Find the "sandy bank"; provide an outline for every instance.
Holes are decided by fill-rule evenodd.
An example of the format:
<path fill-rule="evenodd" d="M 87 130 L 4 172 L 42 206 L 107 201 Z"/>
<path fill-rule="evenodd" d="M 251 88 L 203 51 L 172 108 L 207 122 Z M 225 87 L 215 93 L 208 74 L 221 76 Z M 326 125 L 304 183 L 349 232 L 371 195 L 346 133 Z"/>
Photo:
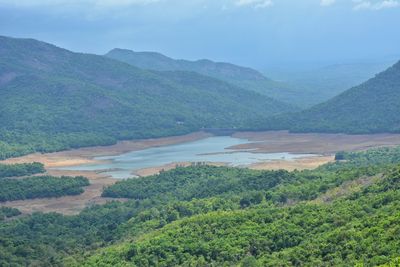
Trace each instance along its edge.
<path fill-rule="evenodd" d="M 36 153 L 20 157 L 9 159 L 0 162 L 9 164 L 16 163 L 35 162 L 40 162 L 44 164 L 46 168 L 50 168 L 70 166 L 74 166 L 97 162 L 92 158 L 100 156 L 109 156 L 121 154 L 132 151 L 142 150 L 147 148 L 171 145 L 176 144 L 194 141 L 206 138 L 211 136 L 211 134 L 201 132 L 198 132 L 186 135 L 170 137 L 150 139 L 141 140 L 121 141 L 114 145 L 108 146 L 100 146 L 76 149 L 52 153 L 46 153 L 44 154 Z"/>
<path fill-rule="evenodd" d="M 328 134 L 318 134 L 314 133 L 310 134 L 303 134 L 289 133 L 286 131 L 273 131 L 269 132 L 245 132 L 235 133 L 233 137 L 248 139 L 254 143 L 245 144 L 231 147 L 233 149 L 254 149 L 253 152 L 274 153 L 282 152 L 299 153 L 322 154 L 328 155 L 333 154 L 339 151 L 355 151 L 364 150 L 375 147 L 390 146 L 400 145 L 400 134 L 385 134 L 363 135 Z"/>
<path fill-rule="evenodd" d="M 0 162 L 8 164 L 19 163 L 40 162 L 45 165 L 48 174 L 56 176 L 86 176 L 90 181 L 90 186 L 86 187 L 83 194 L 76 196 L 68 196 L 57 198 L 48 198 L 28 200 L 14 201 L 0 203 L 0 205 L 18 208 L 22 213 L 45 212 L 57 212 L 69 215 L 76 214 L 86 207 L 95 204 L 103 204 L 114 199 L 100 197 L 104 187 L 111 185 L 118 181 L 108 176 L 101 172 L 89 171 L 78 171 L 56 170 L 50 168 L 73 166 L 96 162 L 92 157 L 104 155 L 114 155 L 136 150 L 146 149 L 152 147 L 163 146 L 193 141 L 203 139 L 212 135 L 200 132 L 181 136 L 142 140 L 123 141 L 111 146 L 84 148 L 52 153 L 41 154 L 37 153 L 10 159 Z M 143 175 L 147 175 L 158 173 L 161 169 L 157 170 L 142 170 Z M 120 202 L 125 200 L 117 199 Z M 169 168 L 176 167 L 171 165 Z M 167 165 L 164 169 L 168 169 Z"/>
<path fill-rule="evenodd" d="M 272 153 L 283 152 L 313 154 L 319 154 L 323 156 L 308 157 L 289 161 L 285 160 L 278 160 L 254 164 L 249 168 L 261 170 L 281 169 L 292 170 L 312 169 L 333 160 L 334 153 L 338 151 L 348 151 L 363 150 L 376 147 L 400 145 L 400 134 L 355 135 L 333 134 L 294 134 L 283 131 L 276 132 L 246 132 L 234 133 L 234 137 L 249 139 L 251 143 L 232 147 L 230 149 L 252 149 L 252 152 L 259 152 Z M 92 157 L 107 155 L 115 155 L 137 150 L 153 147 L 170 145 L 199 140 L 211 136 L 210 134 L 199 132 L 188 135 L 144 140 L 122 141 L 113 146 L 84 148 L 54 153 L 42 154 L 33 154 L 4 161 L 2 163 L 42 162 L 48 168 L 71 166 L 95 162 Z M 35 211 L 50 212 L 58 212 L 66 214 L 75 214 L 91 204 L 103 204 L 112 199 L 101 198 L 102 189 L 106 186 L 113 184 L 117 181 L 100 172 L 82 171 L 65 171 L 49 169 L 48 173 L 56 176 L 67 175 L 71 176 L 82 175 L 90 179 L 91 184 L 82 195 L 56 198 L 15 201 L 0 204 L 20 209 L 23 213 L 31 213 Z M 158 173 L 162 170 L 174 169 L 176 165 L 188 166 L 188 162 L 172 163 L 162 166 L 156 166 L 136 171 L 139 176 L 145 176 Z M 222 162 L 214 165 L 224 165 Z"/>
<path fill-rule="evenodd" d="M 334 161 L 334 156 L 333 155 L 329 156 L 317 156 L 302 158 L 297 159 L 288 161 L 289 160 L 275 160 L 267 162 L 259 163 L 251 165 L 249 168 L 257 170 L 277 170 L 282 169 L 290 171 L 299 170 L 314 169 L 324 164 Z"/>

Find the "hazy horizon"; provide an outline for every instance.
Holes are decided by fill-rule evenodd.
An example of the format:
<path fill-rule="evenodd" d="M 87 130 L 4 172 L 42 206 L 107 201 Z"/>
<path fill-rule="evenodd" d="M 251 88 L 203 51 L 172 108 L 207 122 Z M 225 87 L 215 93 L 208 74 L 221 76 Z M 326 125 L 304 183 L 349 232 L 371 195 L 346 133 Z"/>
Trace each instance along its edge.
<path fill-rule="evenodd" d="M 221 1 L 199 0 L 188 1 L 183 4 L 174 0 L 121 0 L 117 1 L 101 0 L 72 1 L 60 0 L 51 1 L 45 0 L 40 1 L 24 0 L 16 3 L 0 0 L 0 34 L 15 37 L 39 39 L 73 51 L 99 54 L 103 54 L 114 48 L 123 48 L 138 51 L 153 51 L 162 53 L 173 58 L 195 60 L 204 58 L 233 63 L 256 68 L 262 70 L 274 67 L 284 68 L 289 66 L 310 67 L 344 63 L 392 60 L 400 56 L 400 31 L 398 27 L 400 20 L 400 1 L 391 0 L 377 1 L 351 0 L 306 0 L 302 1 L 282 0 L 225 0 Z"/>

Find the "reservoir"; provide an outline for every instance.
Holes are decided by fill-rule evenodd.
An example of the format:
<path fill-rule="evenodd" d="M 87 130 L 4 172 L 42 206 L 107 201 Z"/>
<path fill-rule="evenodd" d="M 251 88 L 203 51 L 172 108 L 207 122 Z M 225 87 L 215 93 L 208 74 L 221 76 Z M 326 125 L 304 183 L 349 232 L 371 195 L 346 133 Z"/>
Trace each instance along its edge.
<path fill-rule="evenodd" d="M 142 169 L 167 165 L 167 164 L 185 162 L 205 162 L 222 163 L 230 166 L 243 167 L 262 162 L 274 160 L 293 160 L 299 158 L 313 156 L 309 154 L 295 154 L 283 152 L 279 153 L 255 153 L 250 150 L 238 150 L 230 149 L 230 147 L 251 142 L 246 139 L 235 138 L 230 136 L 215 136 L 195 141 L 166 146 L 154 147 L 130 152 L 118 155 L 95 157 L 98 163 L 92 164 L 86 164 L 77 166 L 57 168 L 63 170 L 96 171 L 102 171 L 117 179 L 123 179 L 135 176 L 135 171 Z"/>

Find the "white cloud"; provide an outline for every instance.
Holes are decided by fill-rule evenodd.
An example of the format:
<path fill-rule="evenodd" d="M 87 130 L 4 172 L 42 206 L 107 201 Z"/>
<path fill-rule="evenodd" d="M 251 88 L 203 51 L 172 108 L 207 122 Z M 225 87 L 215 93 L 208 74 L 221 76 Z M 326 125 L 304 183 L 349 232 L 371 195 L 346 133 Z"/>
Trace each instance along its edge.
<path fill-rule="evenodd" d="M 320 5 L 323 6 L 329 6 L 333 5 L 336 1 L 337 0 L 321 0 Z"/>
<path fill-rule="evenodd" d="M 354 4 L 355 4 L 353 8 L 355 10 L 379 10 L 393 8 L 400 7 L 400 1 L 398 0 L 392 0 L 374 1 L 357 0 L 353 0 Z"/>
<path fill-rule="evenodd" d="M 378 9 L 389 8 L 399 7 L 400 6 L 400 2 L 399 1 L 391 0 L 387 0 L 385 1 L 384 1 L 377 5 L 377 7 Z"/>
<path fill-rule="evenodd" d="M 270 7 L 274 5 L 274 2 L 271 0 L 238 0 L 235 2 L 236 6 L 250 6 L 256 8 L 256 9 L 261 8 L 265 8 Z"/>

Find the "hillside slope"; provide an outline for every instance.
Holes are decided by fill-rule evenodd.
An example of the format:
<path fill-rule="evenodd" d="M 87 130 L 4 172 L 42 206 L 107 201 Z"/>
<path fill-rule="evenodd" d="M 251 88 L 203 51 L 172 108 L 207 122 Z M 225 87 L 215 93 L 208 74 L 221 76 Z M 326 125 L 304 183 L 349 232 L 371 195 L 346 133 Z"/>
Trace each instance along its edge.
<path fill-rule="evenodd" d="M 122 180 L 104 190 L 105 195 L 131 199 L 123 202 L 113 201 L 103 205 L 91 205 L 78 215 L 66 216 L 55 213 L 35 213 L 0 222 L 0 266 L 192 266 L 379 266 L 399 257 L 400 232 L 400 147 L 394 148 L 381 148 L 363 152 L 341 153 L 342 161 L 330 163 L 313 170 L 297 171 L 259 171 L 242 168 L 203 166 L 182 167 L 144 178 Z M 0 216 L 11 217 L 19 215 L 18 210 L 0 209 Z"/>
<path fill-rule="evenodd" d="M 329 100 L 350 88 L 357 86 L 372 78 L 377 74 L 385 70 L 394 64 L 397 61 L 393 59 L 386 59 L 381 61 L 371 61 L 340 64 L 329 65 L 317 68 L 305 69 L 288 69 L 282 70 L 270 69 L 265 71 L 268 76 L 274 80 L 283 82 L 291 88 L 295 88 L 303 93 L 304 99 L 302 100 L 306 107 L 310 107 Z"/>
<path fill-rule="evenodd" d="M 181 60 L 176 60 L 159 53 L 153 52 L 136 52 L 129 50 L 116 48 L 107 53 L 105 56 L 111 58 L 122 61 L 137 67 L 144 69 L 159 71 L 189 71 L 212 77 L 249 90 L 254 91 L 281 101 L 295 105 L 300 104 L 297 98 L 303 93 L 290 87 L 283 83 L 277 82 L 265 77 L 263 74 L 253 69 L 228 63 L 216 62 L 204 59 L 195 61 Z"/>
<path fill-rule="evenodd" d="M 0 37 L 0 159 L 36 151 L 53 151 L 75 147 L 110 144 L 120 139 L 145 138 L 181 134 L 209 127 L 222 128 L 248 128 L 253 117 L 265 117 L 290 110 L 290 106 L 260 95 L 212 78 L 185 72 L 157 73 L 142 70 L 124 63 L 101 56 L 71 52 L 36 40 Z"/>
<path fill-rule="evenodd" d="M 355 134 L 360 133 L 400 132 L 400 99 L 400 61 L 387 70 L 378 74 L 373 78 L 358 86 L 348 90 L 336 97 L 328 101 L 301 112 L 289 115 L 280 116 L 271 120 L 267 124 L 269 129 L 289 129 L 295 132 L 326 132 L 349 133 Z"/>
<path fill-rule="evenodd" d="M 398 257 L 399 238 L 394 233 L 399 232 L 400 170 L 388 162 L 398 164 L 399 148 L 391 149 L 387 148 L 343 155 L 346 161 L 328 164 L 312 171 L 287 173 L 283 171 L 259 173 L 225 168 L 179 169 L 156 176 L 146 177 L 146 181 L 135 179 L 122 181 L 107 189 L 120 196 L 141 200 L 161 197 L 164 204 L 166 198 L 194 199 L 184 204 L 175 202 L 167 208 L 149 209 L 130 220 L 124 227 L 131 237 L 99 251 L 87 260 L 83 266 L 378 266 Z M 199 201 L 209 201 L 207 205 Z M 180 182 L 174 183 L 174 177 Z"/>

